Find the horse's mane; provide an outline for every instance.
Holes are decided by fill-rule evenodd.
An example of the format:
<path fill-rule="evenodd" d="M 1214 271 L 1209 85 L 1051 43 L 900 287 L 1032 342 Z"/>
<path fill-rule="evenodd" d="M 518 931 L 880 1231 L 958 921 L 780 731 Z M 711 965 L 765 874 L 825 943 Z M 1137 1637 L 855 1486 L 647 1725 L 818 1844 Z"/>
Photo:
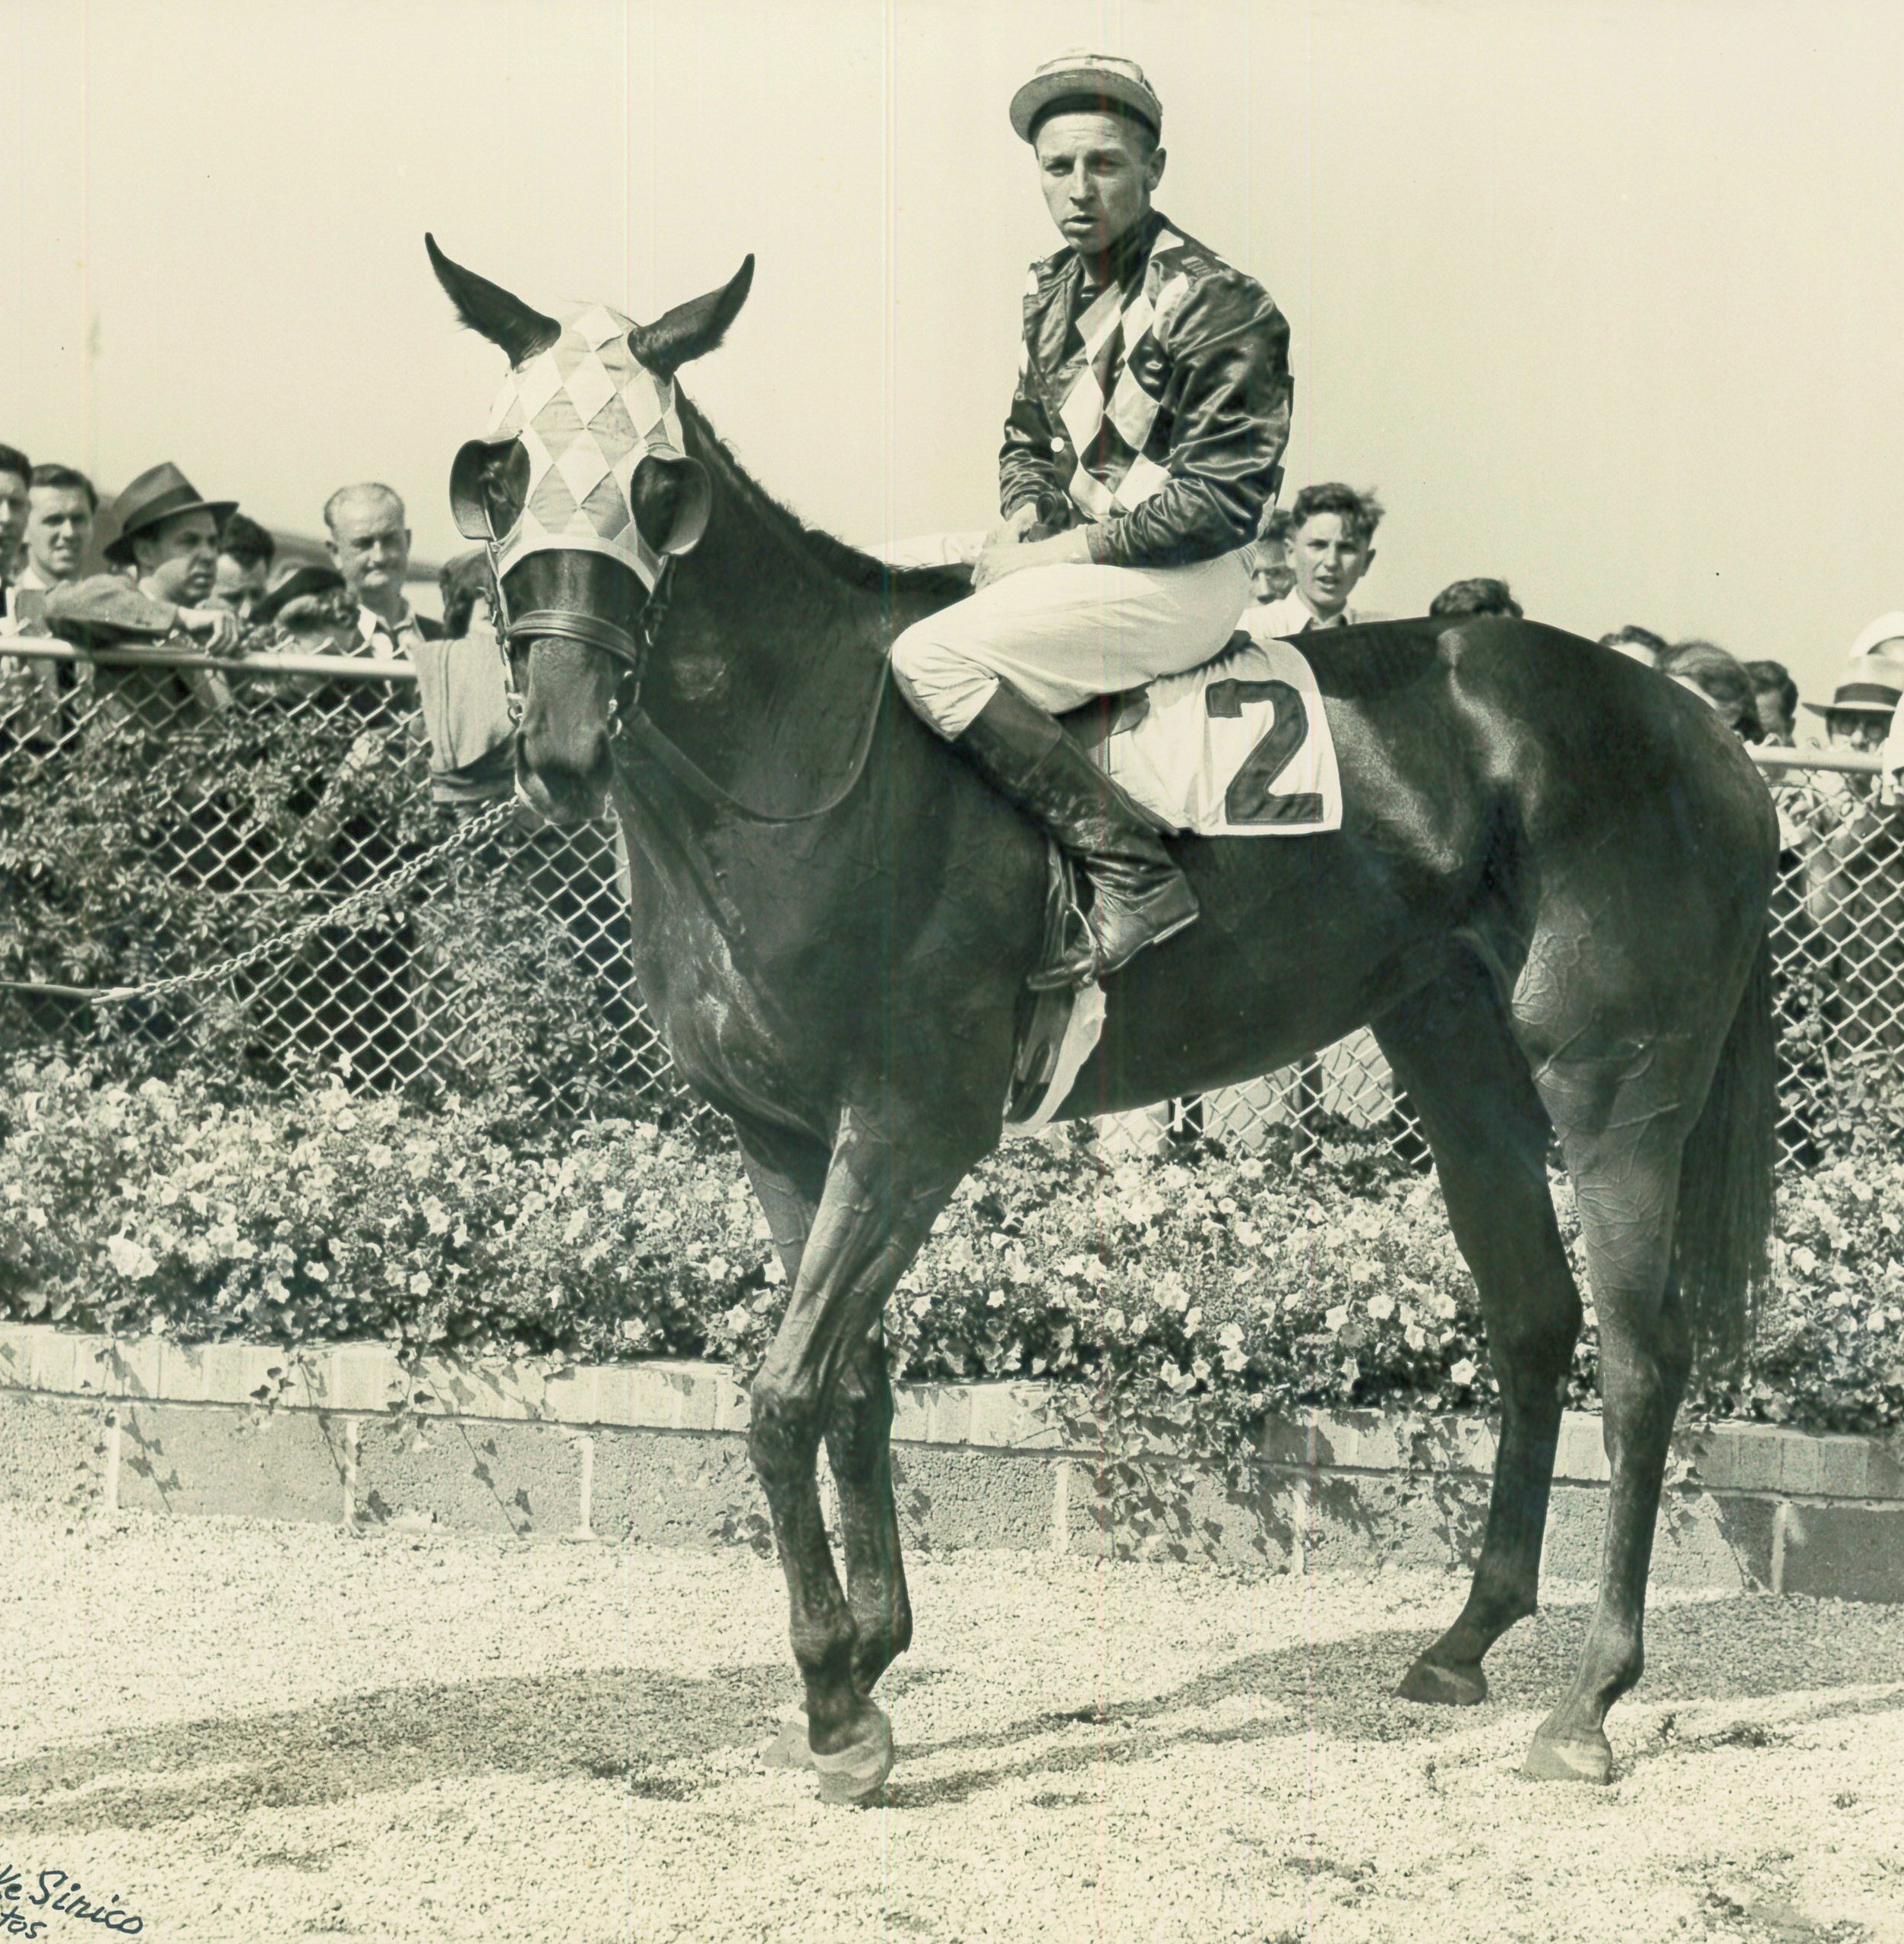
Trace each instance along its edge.
<path fill-rule="evenodd" d="M 971 592 L 970 570 L 961 566 L 895 567 L 859 550 L 818 528 L 808 527 L 753 480 L 699 410 L 676 388 L 676 400 L 685 428 L 695 435 L 701 456 L 729 489 L 793 546 L 832 578 L 856 588 L 877 593 L 906 592 L 944 598 L 956 597 Z"/>

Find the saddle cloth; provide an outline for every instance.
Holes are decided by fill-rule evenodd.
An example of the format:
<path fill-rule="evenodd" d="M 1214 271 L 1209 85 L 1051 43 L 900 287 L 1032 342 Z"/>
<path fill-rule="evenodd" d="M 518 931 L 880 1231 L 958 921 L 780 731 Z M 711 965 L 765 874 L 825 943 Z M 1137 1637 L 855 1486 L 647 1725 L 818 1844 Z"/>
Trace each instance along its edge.
<path fill-rule="evenodd" d="M 1195 669 L 1077 711 L 1067 721 L 1102 768 L 1173 831 L 1210 836 L 1306 835 L 1340 828 L 1343 805 L 1333 741 L 1319 689 L 1307 657 L 1288 639 L 1238 631 L 1220 656 Z M 1036 1133 L 1054 1117 L 1101 1035 L 1105 1012 L 1102 990 L 1094 983 L 1079 990 L 1026 994 L 1020 1011 L 1015 1070 L 1006 1110 L 1006 1135 Z M 1072 926 L 1082 923 L 1071 863 L 1051 844 L 1043 963 L 1061 957 Z"/>
<path fill-rule="evenodd" d="M 1218 657 L 1181 674 L 1160 678 L 1143 689 L 1104 698 L 1068 718 L 1099 765 L 1171 831 L 1210 837 L 1301 836 L 1338 830 L 1343 819 L 1341 790 L 1333 740 L 1320 692 L 1308 660 L 1291 640 L 1250 633 L 1246 609 L 1242 625 Z"/>

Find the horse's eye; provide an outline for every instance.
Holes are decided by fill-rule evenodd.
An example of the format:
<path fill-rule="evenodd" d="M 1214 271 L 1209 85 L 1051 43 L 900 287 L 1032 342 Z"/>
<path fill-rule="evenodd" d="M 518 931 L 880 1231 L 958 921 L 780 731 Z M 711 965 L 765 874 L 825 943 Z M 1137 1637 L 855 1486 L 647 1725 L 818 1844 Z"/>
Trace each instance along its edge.
<path fill-rule="evenodd" d="M 530 472 L 530 455 L 519 439 L 501 442 L 470 441 L 460 449 L 452 467 L 451 492 L 453 511 L 459 531 L 467 538 L 501 542 L 514 528 L 521 516 L 527 497 Z"/>
<path fill-rule="evenodd" d="M 482 472 L 481 488 L 492 535 L 499 540 L 511 532 L 521 517 L 527 496 L 530 469 L 528 452 L 519 439 L 499 451 L 485 462 Z"/>

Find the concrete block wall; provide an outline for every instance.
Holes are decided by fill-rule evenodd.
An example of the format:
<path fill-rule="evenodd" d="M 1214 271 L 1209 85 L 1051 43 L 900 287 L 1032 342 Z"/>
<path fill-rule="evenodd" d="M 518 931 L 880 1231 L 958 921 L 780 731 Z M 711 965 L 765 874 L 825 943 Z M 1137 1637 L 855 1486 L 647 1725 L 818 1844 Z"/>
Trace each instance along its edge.
<path fill-rule="evenodd" d="M 343 1345 L 295 1357 L 267 1347 L 116 1340 L 17 1324 L 0 1326 L 0 1496 L 74 1512 L 131 1508 L 168 1516 L 241 1515 L 374 1525 L 400 1521 L 514 1537 L 704 1546 L 768 1543 L 764 1508 L 746 1458 L 747 1396 L 723 1366 L 659 1362 L 550 1370 L 530 1362 L 432 1360 L 409 1376 L 382 1345 Z M 1043 1386 L 1009 1383 L 908 1385 L 896 1398 L 893 1477 L 907 1543 L 928 1552 L 976 1546 L 1093 1552 L 1114 1541 L 1143 1552 L 1289 1570 L 1309 1564 L 1465 1566 L 1479 1546 L 1494 1452 L 1493 1428 L 1479 1419 L 1320 1412 L 1271 1424 L 1247 1486 L 1178 1473 L 1160 1516 L 1119 1496 L 1103 1454 L 1067 1442 Z M 1661 1522 L 1653 1573 L 1659 1585 L 1904 1601 L 1904 1461 L 1882 1440 L 1732 1425 L 1681 1433 Z M 1596 1577 L 1608 1473 L 1597 1417 L 1569 1414 L 1563 1428 L 1545 1550 L 1549 1574 L 1571 1580 Z"/>

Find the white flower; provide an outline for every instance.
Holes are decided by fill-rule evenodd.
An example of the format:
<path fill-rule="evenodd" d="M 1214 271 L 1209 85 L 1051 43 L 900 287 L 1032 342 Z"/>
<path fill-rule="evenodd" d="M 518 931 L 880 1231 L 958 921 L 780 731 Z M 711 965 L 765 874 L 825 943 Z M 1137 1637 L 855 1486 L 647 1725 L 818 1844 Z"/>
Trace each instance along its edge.
<path fill-rule="evenodd" d="M 1183 1326 L 1187 1332 L 1194 1333 L 1200 1328 L 1203 1318 L 1201 1306 L 1191 1306 L 1184 1315 Z"/>
<path fill-rule="evenodd" d="M 1476 1366 L 1472 1360 L 1464 1357 L 1452 1366 L 1449 1373 L 1450 1381 L 1458 1386 L 1465 1388 L 1472 1385 L 1477 1374 Z"/>
<path fill-rule="evenodd" d="M 1368 1314 L 1375 1321 L 1386 1321 L 1395 1313 L 1396 1305 L 1393 1297 L 1385 1292 L 1371 1298 L 1368 1304 Z"/>
<path fill-rule="evenodd" d="M 1002 1308 L 1005 1301 L 1004 1291 L 1001 1288 L 994 1288 L 988 1292 L 987 1300 L 988 1307 L 995 1309 Z"/>
<path fill-rule="evenodd" d="M 1326 1312 L 1324 1319 L 1325 1327 L 1332 1332 L 1339 1332 L 1346 1327 L 1349 1318 L 1350 1311 L 1346 1305 L 1338 1305 L 1330 1309 Z"/>
<path fill-rule="evenodd" d="M 619 1213 L 625 1208 L 627 1198 L 625 1190 L 618 1187 L 604 1189 L 602 1197 L 602 1203 L 604 1209 L 611 1213 Z"/>
<path fill-rule="evenodd" d="M 305 1265 L 305 1273 L 309 1278 L 321 1284 L 328 1282 L 331 1272 L 327 1265 L 319 1260 L 314 1259 L 307 1262 Z"/>
<path fill-rule="evenodd" d="M 441 1235 L 447 1233 L 451 1225 L 448 1216 L 439 1199 L 434 1196 L 424 1198 L 419 1205 L 429 1233 L 433 1235 Z"/>
<path fill-rule="evenodd" d="M 410 1293 L 420 1297 L 427 1296 L 432 1287 L 431 1280 L 427 1273 L 419 1271 L 410 1275 L 407 1285 Z"/>
<path fill-rule="evenodd" d="M 730 1274 L 730 1265 L 724 1256 L 716 1255 L 707 1265 L 707 1272 L 710 1280 L 717 1281 L 723 1280 Z"/>
<path fill-rule="evenodd" d="M 744 1306 L 736 1305 L 726 1312 L 723 1319 L 723 1325 L 730 1333 L 737 1334 L 747 1327 L 751 1319 L 750 1312 Z"/>
<path fill-rule="evenodd" d="M 1103 1319 L 1105 1329 L 1113 1335 L 1121 1334 L 1126 1327 L 1126 1318 L 1121 1308 L 1113 1307 L 1105 1311 Z"/>
<path fill-rule="evenodd" d="M 1419 1354 L 1425 1349 L 1428 1341 L 1425 1333 L 1419 1325 L 1411 1322 L 1405 1328 L 1404 1336 L 1408 1348 L 1412 1352 Z"/>
<path fill-rule="evenodd" d="M 786 1277 L 783 1266 L 777 1254 L 770 1257 L 766 1265 L 764 1273 L 765 1282 L 770 1286 L 777 1286 L 785 1282 Z"/>
<path fill-rule="evenodd" d="M 142 1281 L 155 1274 L 157 1266 L 157 1260 L 150 1250 L 129 1236 L 121 1234 L 109 1238 L 106 1249 L 114 1269 L 132 1281 Z"/>

